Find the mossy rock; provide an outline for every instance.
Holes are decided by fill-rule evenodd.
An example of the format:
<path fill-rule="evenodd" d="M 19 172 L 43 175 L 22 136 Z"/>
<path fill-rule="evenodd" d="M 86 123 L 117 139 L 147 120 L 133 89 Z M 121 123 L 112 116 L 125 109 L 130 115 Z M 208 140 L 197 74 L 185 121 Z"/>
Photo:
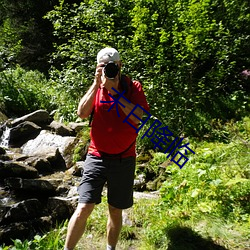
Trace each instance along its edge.
<path fill-rule="evenodd" d="M 0 124 L 4 123 L 7 119 L 8 121 L 8 117 L 0 111 Z"/>

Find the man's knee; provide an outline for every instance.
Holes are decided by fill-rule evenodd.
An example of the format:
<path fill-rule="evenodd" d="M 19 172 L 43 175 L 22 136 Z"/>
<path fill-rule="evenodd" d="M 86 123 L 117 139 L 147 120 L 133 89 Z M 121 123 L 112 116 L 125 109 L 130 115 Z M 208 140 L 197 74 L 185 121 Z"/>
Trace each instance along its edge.
<path fill-rule="evenodd" d="M 113 216 L 117 217 L 121 217 L 122 215 L 122 209 L 117 208 L 113 206 L 109 205 L 109 213 L 113 218 Z"/>
<path fill-rule="evenodd" d="M 75 216 L 80 219 L 87 218 L 88 218 L 92 211 L 93 211 L 95 204 L 93 203 L 79 203 L 75 211 Z"/>

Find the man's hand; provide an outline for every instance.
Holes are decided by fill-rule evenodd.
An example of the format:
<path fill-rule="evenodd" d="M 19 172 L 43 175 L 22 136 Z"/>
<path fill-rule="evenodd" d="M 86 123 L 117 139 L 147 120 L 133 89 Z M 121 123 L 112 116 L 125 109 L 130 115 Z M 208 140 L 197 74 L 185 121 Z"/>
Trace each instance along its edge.
<path fill-rule="evenodd" d="M 112 95 L 116 94 L 116 93 L 113 89 L 112 91 L 112 87 L 118 91 L 119 86 L 119 82 L 120 78 L 118 73 L 117 75 L 114 79 L 110 79 L 104 76 L 106 75 L 103 75 L 102 78 L 102 82 L 101 87 L 105 87 L 110 93 Z"/>
<path fill-rule="evenodd" d="M 95 78 L 94 80 L 97 85 L 98 85 L 98 88 L 101 84 L 102 80 L 102 75 L 104 64 L 102 63 L 100 64 L 98 64 L 96 68 L 95 74 Z"/>

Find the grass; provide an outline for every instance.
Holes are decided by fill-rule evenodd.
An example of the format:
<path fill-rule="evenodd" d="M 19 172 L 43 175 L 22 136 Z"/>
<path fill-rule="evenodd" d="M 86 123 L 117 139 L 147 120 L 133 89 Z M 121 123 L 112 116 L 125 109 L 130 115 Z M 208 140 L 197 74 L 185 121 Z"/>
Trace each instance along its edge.
<path fill-rule="evenodd" d="M 160 197 L 153 199 L 136 199 L 133 207 L 125 211 L 124 217 L 128 223 L 123 227 L 118 247 L 119 250 L 201 250 L 245 250 L 250 249 L 250 151 L 250 118 L 245 118 L 241 123 L 229 124 L 227 128 L 231 136 L 229 142 L 190 142 L 196 154 L 191 156 L 189 161 L 181 171 L 176 165 L 163 164 L 167 159 L 160 153 L 156 153 L 148 166 L 156 170 L 159 165 L 165 166 L 166 178 L 160 189 Z M 76 249 L 96 250 L 105 248 L 106 240 L 107 203 L 104 197 L 103 202 L 97 206 L 89 219 L 86 232 L 80 241 Z M 66 224 L 62 224 L 57 230 L 52 231 L 33 242 L 34 248 L 28 248 L 29 241 L 21 242 L 14 241 L 15 246 L 18 242 L 20 248 L 13 248 L 3 247 L 4 250 L 10 249 L 62 249 L 66 231 Z M 25 242 L 26 248 L 21 247 Z"/>

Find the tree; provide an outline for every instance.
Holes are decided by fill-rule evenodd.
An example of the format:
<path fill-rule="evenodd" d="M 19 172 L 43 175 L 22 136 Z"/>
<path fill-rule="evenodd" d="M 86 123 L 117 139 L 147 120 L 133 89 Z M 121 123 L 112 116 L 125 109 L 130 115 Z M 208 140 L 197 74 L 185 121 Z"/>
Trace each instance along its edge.
<path fill-rule="evenodd" d="M 49 62 L 49 55 L 53 50 L 53 42 L 55 41 L 52 33 L 53 27 L 49 21 L 42 17 L 50 10 L 54 8 L 52 7 L 59 1 L 55 0 L 51 1 L 27 0 L 10 1 L 2 0 L 0 2 L 0 17 L 1 15 L 0 30 L 1 36 L 0 41 L 0 45 L 2 53 L 2 60 L 1 67 L 6 68 L 18 64 L 29 69 L 37 69 L 46 73 L 50 67 Z"/>
<path fill-rule="evenodd" d="M 54 101 L 61 105 L 59 114 L 67 120 L 76 118 L 75 111 L 78 100 L 92 82 L 94 72 L 96 64 L 96 54 L 103 46 L 111 46 L 117 48 L 121 53 L 124 64 L 124 73 L 128 73 L 143 83 L 151 109 L 151 113 L 178 134 L 201 136 L 207 133 L 211 133 L 211 119 L 220 119 L 224 121 L 230 119 L 243 117 L 249 110 L 247 89 L 239 76 L 242 70 L 250 68 L 249 56 L 250 32 L 250 9 L 247 0 L 238 1 L 222 0 L 202 0 L 198 1 L 188 0 L 169 1 L 161 0 L 142 0 L 130 1 L 85 0 L 78 3 L 60 0 L 56 7 L 45 16 L 52 23 L 57 43 L 51 61 L 53 67 L 50 73 L 51 87 L 56 94 Z"/>

